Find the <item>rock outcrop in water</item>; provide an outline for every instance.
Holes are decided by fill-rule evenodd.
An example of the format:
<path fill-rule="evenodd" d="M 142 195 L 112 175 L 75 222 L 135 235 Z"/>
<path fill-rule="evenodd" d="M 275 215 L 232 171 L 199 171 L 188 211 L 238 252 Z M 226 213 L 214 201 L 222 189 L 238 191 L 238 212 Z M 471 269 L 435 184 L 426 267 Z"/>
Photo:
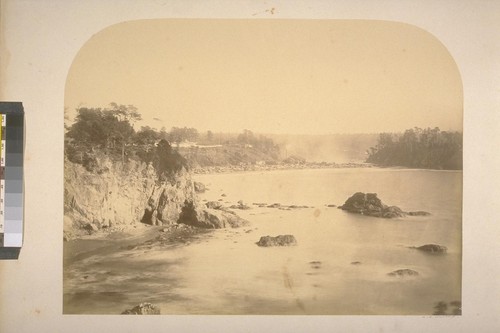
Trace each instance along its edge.
<path fill-rule="evenodd" d="M 134 308 L 123 311 L 121 314 L 130 315 L 159 315 L 160 313 L 160 309 L 154 305 L 150 303 L 141 303 L 141 304 L 134 307 Z"/>
<path fill-rule="evenodd" d="M 419 274 L 417 271 L 409 269 L 400 269 L 392 272 L 388 273 L 389 276 L 396 277 L 411 277 L 418 276 Z"/>
<path fill-rule="evenodd" d="M 390 206 L 383 204 L 381 200 L 378 198 L 376 193 L 368 193 L 358 192 L 348 198 L 344 205 L 337 207 L 340 209 L 353 213 L 383 218 L 393 218 L 404 217 L 408 215 L 413 216 L 426 216 L 431 214 L 423 211 L 405 212 L 400 208 L 396 206 Z"/>
<path fill-rule="evenodd" d="M 417 247 L 411 247 L 413 248 L 424 252 L 436 254 L 443 254 L 447 252 L 447 247 L 441 245 L 435 244 L 427 244 Z"/>
<path fill-rule="evenodd" d="M 241 200 L 239 200 L 237 205 L 232 205 L 228 208 L 234 209 L 247 210 L 252 208 L 246 204 Z"/>
<path fill-rule="evenodd" d="M 279 235 L 275 237 L 267 236 L 262 236 L 259 241 L 255 244 L 262 247 L 283 246 L 290 246 L 297 245 L 297 241 L 293 235 Z"/>
<path fill-rule="evenodd" d="M 349 198 L 347 200 L 343 205 L 338 208 L 345 210 L 349 212 L 376 217 L 389 218 L 402 217 L 406 215 L 399 207 L 395 206 L 388 206 L 382 203 L 382 201 L 378 198 L 376 193 L 367 193 L 357 192 Z"/>
<path fill-rule="evenodd" d="M 408 215 L 413 216 L 427 216 L 432 215 L 428 212 L 424 211 L 415 211 L 411 212 L 407 212 Z"/>
<path fill-rule="evenodd" d="M 230 227 L 233 228 L 242 226 L 247 224 L 249 222 L 241 218 L 233 212 L 223 208 L 213 209 L 209 208 L 201 209 L 197 208 L 192 201 L 186 201 L 176 222 L 200 228 L 213 229 L 217 229 Z"/>

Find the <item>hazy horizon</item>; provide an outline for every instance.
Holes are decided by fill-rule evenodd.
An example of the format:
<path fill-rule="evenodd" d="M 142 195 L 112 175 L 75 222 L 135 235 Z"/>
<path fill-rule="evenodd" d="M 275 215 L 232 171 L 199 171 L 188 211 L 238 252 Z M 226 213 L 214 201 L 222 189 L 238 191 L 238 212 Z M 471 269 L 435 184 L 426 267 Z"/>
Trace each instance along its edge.
<path fill-rule="evenodd" d="M 65 107 L 71 118 L 78 106 L 105 107 L 113 102 L 137 107 L 144 119 L 135 126 L 167 127 L 193 127 L 203 131 L 240 133 L 245 128 L 257 133 L 288 134 L 325 134 L 399 132 L 415 127 L 438 127 L 443 130 L 461 131 L 463 100 L 461 79 L 455 63 L 444 46 L 430 34 L 414 26 L 394 22 L 355 20 L 221 20 L 158 19 L 125 22 L 109 27 L 94 35 L 79 51 L 68 74 L 65 97 Z"/>

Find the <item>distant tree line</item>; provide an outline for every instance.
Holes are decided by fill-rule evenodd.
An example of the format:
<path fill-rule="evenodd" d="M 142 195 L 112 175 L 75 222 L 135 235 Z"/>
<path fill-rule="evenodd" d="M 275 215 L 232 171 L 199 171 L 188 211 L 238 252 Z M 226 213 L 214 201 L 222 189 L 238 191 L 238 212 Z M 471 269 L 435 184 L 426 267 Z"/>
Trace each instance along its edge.
<path fill-rule="evenodd" d="M 255 148 L 263 151 L 268 152 L 279 150 L 279 148 L 272 139 L 262 135 L 256 136 L 252 131 L 245 129 L 242 133 L 238 135 L 236 142 L 241 144 L 250 145 Z"/>
<path fill-rule="evenodd" d="M 383 166 L 401 166 L 413 168 L 443 169 L 452 170 L 461 170 L 463 166 L 462 163 L 462 145 L 463 137 L 461 132 L 456 132 L 442 131 L 438 128 L 432 128 L 423 129 L 415 127 L 416 128 L 406 130 L 403 134 L 381 133 L 376 146 L 369 148 L 367 162 Z"/>

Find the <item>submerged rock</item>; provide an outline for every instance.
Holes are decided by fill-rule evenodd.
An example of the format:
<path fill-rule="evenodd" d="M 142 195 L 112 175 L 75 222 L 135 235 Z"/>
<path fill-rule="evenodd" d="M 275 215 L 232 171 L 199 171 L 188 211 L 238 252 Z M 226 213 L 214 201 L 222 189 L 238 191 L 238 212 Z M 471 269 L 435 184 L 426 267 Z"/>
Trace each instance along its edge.
<path fill-rule="evenodd" d="M 141 304 L 134 307 L 134 308 L 123 311 L 122 314 L 131 315 L 159 315 L 160 313 L 160 309 L 154 305 L 150 303 L 141 303 Z"/>
<path fill-rule="evenodd" d="M 279 235 L 275 237 L 269 236 L 262 236 L 259 241 L 255 244 L 262 247 L 281 246 L 288 246 L 297 245 L 297 241 L 293 235 Z"/>
<path fill-rule="evenodd" d="M 322 262 L 320 261 L 313 261 L 309 262 L 311 268 L 316 269 L 320 269 L 322 266 Z"/>
<path fill-rule="evenodd" d="M 305 205 L 291 205 L 289 206 L 288 207 L 288 208 L 293 209 L 299 209 L 306 208 L 310 208 L 309 206 Z"/>
<path fill-rule="evenodd" d="M 389 276 L 398 277 L 417 276 L 420 274 L 416 271 L 409 269 L 400 269 L 392 272 L 388 273 Z"/>
<path fill-rule="evenodd" d="M 237 205 L 232 205 L 228 208 L 236 209 L 245 210 L 251 209 L 252 208 L 247 205 L 241 200 L 239 200 Z"/>
<path fill-rule="evenodd" d="M 418 250 L 426 252 L 431 253 L 443 254 L 447 252 L 447 247 L 441 245 L 435 244 L 427 244 L 417 247 L 412 247 Z"/>
<path fill-rule="evenodd" d="M 415 211 L 411 212 L 407 212 L 408 215 L 413 216 L 427 216 L 432 215 L 428 212 L 424 211 Z"/>
<path fill-rule="evenodd" d="M 280 208 L 281 206 L 281 204 L 279 203 L 273 203 L 275 204 L 271 204 L 266 207 L 270 208 Z"/>

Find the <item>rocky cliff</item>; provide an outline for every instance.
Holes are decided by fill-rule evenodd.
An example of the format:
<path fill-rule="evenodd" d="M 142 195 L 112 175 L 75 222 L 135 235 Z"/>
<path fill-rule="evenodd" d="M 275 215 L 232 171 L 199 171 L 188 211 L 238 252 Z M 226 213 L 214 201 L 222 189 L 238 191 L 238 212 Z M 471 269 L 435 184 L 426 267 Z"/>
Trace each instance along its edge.
<path fill-rule="evenodd" d="M 64 224 L 64 233 L 65 239 L 69 239 L 100 230 L 115 230 L 141 222 L 152 225 L 165 225 L 177 223 L 184 223 L 189 224 L 189 220 L 179 218 L 183 209 L 187 204 L 195 213 L 198 218 L 197 225 L 207 228 L 218 228 L 228 226 L 235 227 L 242 223 L 233 221 L 238 217 L 233 214 L 218 214 L 217 219 L 199 203 L 195 189 L 195 184 L 188 172 L 183 169 L 168 179 L 160 181 L 155 170 L 152 166 L 132 160 L 123 163 L 111 160 L 105 156 L 97 159 L 97 167 L 90 171 L 86 170 L 83 166 L 65 160 Z M 216 219 L 218 223 L 210 223 Z"/>

